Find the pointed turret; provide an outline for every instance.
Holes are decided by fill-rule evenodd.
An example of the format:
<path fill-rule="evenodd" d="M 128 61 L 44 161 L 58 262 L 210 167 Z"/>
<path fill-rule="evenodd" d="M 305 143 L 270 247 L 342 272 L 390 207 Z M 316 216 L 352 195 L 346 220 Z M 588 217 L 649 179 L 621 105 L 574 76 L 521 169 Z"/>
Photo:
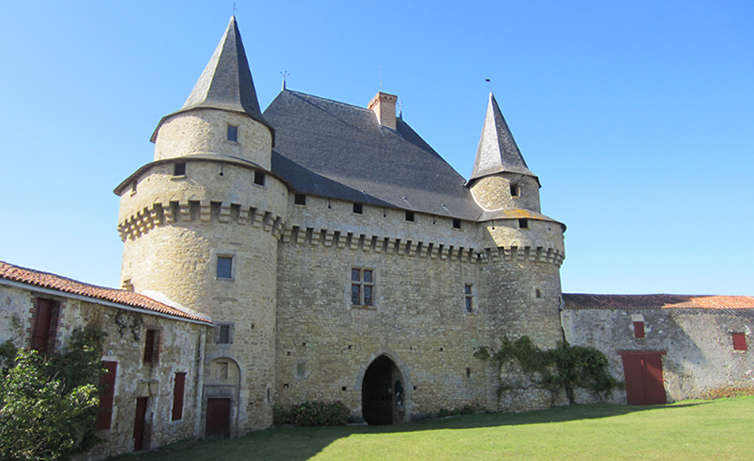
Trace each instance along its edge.
<path fill-rule="evenodd" d="M 539 212 L 539 180 L 528 168 L 514 139 L 492 92 L 490 91 L 485 119 L 475 158 L 475 162 L 471 177 L 467 184 L 479 205 L 488 211 L 525 209 Z"/>
<path fill-rule="evenodd" d="M 274 130 L 265 119 L 261 112 L 250 69 L 235 17 L 233 15 L 222 38 L 211 58 L 182 108 L 162 118 L 151 139 L 153 143 L 161 126 L 168 118 L 177 114 L 199 108 L 217 109 L 227 111 L 244 113 L 267 127 L 274 136 Z"/>
<path fill-rule="evenodd" d="M 476 155 L 475 163 L 471 176 L 471 180 L 498 173 L 518 173 L 536 177 L 528 168 L 512 135 L 494 96 L 490 91 L 486 115 Z"/>

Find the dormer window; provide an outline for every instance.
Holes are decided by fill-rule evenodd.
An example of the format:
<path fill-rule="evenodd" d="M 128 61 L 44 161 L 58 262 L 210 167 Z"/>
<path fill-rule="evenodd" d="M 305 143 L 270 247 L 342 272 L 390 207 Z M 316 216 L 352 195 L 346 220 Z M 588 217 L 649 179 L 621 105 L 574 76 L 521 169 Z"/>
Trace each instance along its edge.
<path fill-rule="evenodd" d="M 231 142 L 237 142 L 238 138 L 238 126 L 228 125 L 227 130 L 227 140 Z"/>

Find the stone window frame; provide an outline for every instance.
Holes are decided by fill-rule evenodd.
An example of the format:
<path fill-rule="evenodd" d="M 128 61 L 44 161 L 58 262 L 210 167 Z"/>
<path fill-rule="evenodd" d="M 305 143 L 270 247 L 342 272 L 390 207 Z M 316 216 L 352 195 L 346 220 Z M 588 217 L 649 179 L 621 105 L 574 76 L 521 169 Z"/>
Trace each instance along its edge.
<path fill-rule="evenodd" d="M 476 314 L 477 310 L 475 298 L 475 287 L 473 283 L 464 283 L 464 314 L 468 315 L 472 315 Z"/>
<path fill-rule="evenodd" d="M 351 307 L 364 308 L 376 308 L 376 271 L 373 267 L 352 265 L 349 270 L 349 281 L 348 285 L 349 301 Z M 355 276 L 355 271 L 358 271 L 358 280 L 354 278 Z M 355 293 L 358 297 L 358 302 L 354 303 L 355 297 Z M 367 290 L 370 294 L 369 298 L 366 297 Z M 370 280 L 366 280 L 368 272 Z M 356 287 L 358 292 L 354 293 Z"/>
<path fill-rule="evenodd" d="M 234 343 L 235 335 L 235 322 L 217 322 L 215 329 L 215 344 L 220 345 L 230 345 Z M 223 338 L 223 329 L 227 329 L 227 338 Z M 223 339 L 227 339 L 224 342 Z"/>
<path fill-rule="evenodd" d="M 519 218 L 518 221 L 518 228 L 521 229 L 530 229 L 529 225 L 529 221 L 528 218 Z"/>
<path fill-rule="evenodd" d="M 267 177 L 266 173 L 260 170 L 255 170 L 254 172 L 253 185 L 261 187 L 266 187 L 267 183 Z"/>
<path fill-rule="evenodd" d="M 220 252 L 216 253 L 214 269 L 215 267 L 215 280 L 220 281 L 235 281 L 236 268 L 238 263 L 237 259 L 236 254 L 229 252 Z M 221 259 L 224 260 L 230 260 L 230 272 L 229 277 L 220 277 L 220 263 Z"/>
<path fill-rule="evenodd" d="M 307 204 L 307 195 L 302 193 L 295 193 L 294 196 L 294 205 L 301 206 L 306 206 Z"/>
<path fill-rule="evenodd" d="M 181 179 L 186 177 L 187 166 L 187 162 L 183 161 L 184 162 L 177 162 L 173 163 L 173 170 L 172 177 L 177 179 Z"/>
<path fill-rule="evenodd" d="M 364 213 L 364 208 L 362 203 L 358 202 L 353 202 L 352 207 L 352 213 L 354 214 L 363 215 Z"/>

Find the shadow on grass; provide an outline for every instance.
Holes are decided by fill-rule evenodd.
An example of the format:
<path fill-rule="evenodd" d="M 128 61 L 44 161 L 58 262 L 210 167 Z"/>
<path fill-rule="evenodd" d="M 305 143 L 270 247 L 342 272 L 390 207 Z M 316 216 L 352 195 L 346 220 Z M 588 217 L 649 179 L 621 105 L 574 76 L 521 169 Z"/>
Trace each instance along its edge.
<path fill-rule="evenodd" d="M 252 433 L 238 439 L 211 441 L 185 441 L 166 446 L 149 453 L 125 455 L 114 459 L 122 461 L 149 461 L 154 460 L 169 461 L 220 460 L 225 461 L 258 459 L 302 461 L 309 459 L 337 440 L 354 435 L 400 433 L 449 429 L 467 429 L 552 423 L 615 417 L 648 410 L 672 411 L 676 409 L 706 404 L 711 402 L 694 401 L 686 403 L 671 405 L 633 406 L 606 404 L 575 405 L 518 413 L 501 413 L 468 415 L 426 420 L 409 424 L 389 426 L 289 427 L 276 427 Z"/>

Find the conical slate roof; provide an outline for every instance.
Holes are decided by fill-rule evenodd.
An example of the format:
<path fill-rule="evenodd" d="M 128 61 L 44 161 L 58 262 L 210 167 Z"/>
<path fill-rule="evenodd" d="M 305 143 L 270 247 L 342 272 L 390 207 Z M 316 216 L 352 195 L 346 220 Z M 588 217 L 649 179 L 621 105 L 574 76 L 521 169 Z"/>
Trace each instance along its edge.
<path fill-rule="evenodd" d="M 235 16 L 231 18 L 225 33 L 191 93 L 181 109 L 164 117 L 160 122 L 152 137 L 153 142 L 161 124 L 170 116 L 198 108 L 207 108 L 246 113 L 252 118 L 268 127 L 274 136 L 274 130 L 261 113 L 250 69 L 236 21 Z"/>
<path fill-rule="evenodd" d="M 518 173 L 536 177 L 528 168 L 511 133 L 493 94 L 490 92 L 488 105 L 484 123 L 478 147 L 474 166 L 470 180 L 476 179 L 493 174 L 504 172 Z"/>

